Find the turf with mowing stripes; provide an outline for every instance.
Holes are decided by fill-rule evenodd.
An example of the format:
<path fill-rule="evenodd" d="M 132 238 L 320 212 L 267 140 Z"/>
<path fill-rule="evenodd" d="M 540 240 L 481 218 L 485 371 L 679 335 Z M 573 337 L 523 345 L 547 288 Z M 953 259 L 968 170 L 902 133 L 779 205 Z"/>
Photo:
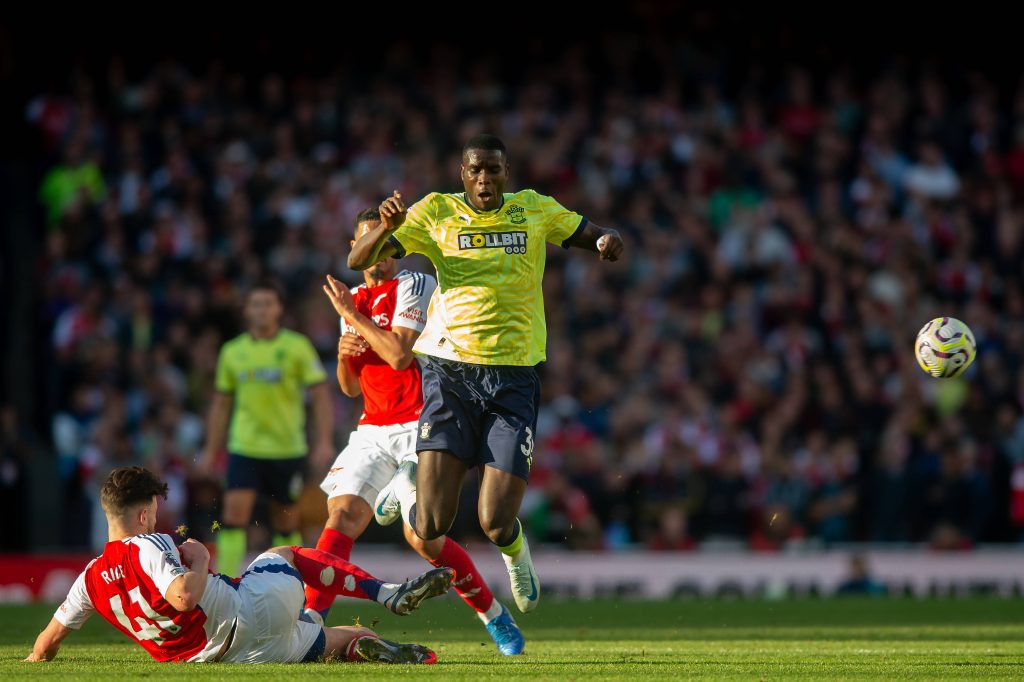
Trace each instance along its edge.
<path fill-rule="evenodd" d="M 438 652 L 439 664 L 431 667 L 368 667 L 364 664 L 325 664 L 249 666 L 155 664 L 138 648 L 97 617 L 67 640 L 56 662 L 32 665 L 21 663 L 38 631 L 50 619 L 51 606 L 0 607 L 0 679 L 30 675 L 69 679 L 158 678 L 203 679 L 300 679 L 329 676 L 383 679 L 433 676 L 461 680 L 528 678 L 532 679 L 705 678 L 767 679 L 908 678 L 929 679 L 1024 678 L 1024 603 L 1020 599 L 723 601 L 626 602 L 546 602 L 531 616 L 516 615 L 527 637 L 527 655 L 509 659 L 499 656 L 474 614 L 452 597 L 428 603 L 420 612 L 403 619 L 371 604 L 338 603 L 329 622 L 333 624 L 351 623 L 356 616 L 367 625 L 378 619 L 375 627 L 384 637 L 427 644 Z"/>

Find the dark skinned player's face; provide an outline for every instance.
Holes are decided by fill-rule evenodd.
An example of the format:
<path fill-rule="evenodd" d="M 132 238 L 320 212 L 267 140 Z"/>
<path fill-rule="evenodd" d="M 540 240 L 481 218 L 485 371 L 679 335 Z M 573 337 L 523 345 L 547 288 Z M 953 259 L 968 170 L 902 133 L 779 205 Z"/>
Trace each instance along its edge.
<path fill-rule="evenodd" d="M 483 150 L 471 149 L 464 153 L 462 162 L 461 175 L 466 195 L 470 203 L 479 210 L 487 211 L 496 209 L 501 205 L 503 192 L 508 179 L 508 162 L 504 153 L 496 150 Z"/>

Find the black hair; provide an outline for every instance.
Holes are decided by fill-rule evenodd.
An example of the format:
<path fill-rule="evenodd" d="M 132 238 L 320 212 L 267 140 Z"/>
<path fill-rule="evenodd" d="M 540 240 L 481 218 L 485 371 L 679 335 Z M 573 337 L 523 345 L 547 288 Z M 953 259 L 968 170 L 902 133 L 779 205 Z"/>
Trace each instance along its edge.
<path fill-rule="evenodd" d="M 483 133 L 474 136 L 467 141 L 463 148 L 463 155 L 472 150 L 500 151 L 507 159 L 508 155 L 506 147 L 500 138 L 494 135 Z"/>
<path fill-rule="evenodd" d="M 378 208 L 371 207 L 363 210 L 356 216 L 355 224 L 354 227 L 358 228 L 358 225 L 363 222 L 369 221 L 380 220 L 380 214 Z"/>

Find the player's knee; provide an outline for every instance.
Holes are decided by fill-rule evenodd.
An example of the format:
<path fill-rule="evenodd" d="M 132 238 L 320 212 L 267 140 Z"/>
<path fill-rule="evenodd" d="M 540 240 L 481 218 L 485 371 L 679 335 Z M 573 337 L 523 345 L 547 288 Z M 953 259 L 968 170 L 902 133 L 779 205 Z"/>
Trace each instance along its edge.
<path fill-rule="evenodd" d="M 416 534 L 421 540 L 428 541 L 434 540 L 446 534 L 450 527 L 453 519 L 443 519 L 440 514 L 432 514 L 424 513 L 417 507 L 416 527 L 415 528 Z"/>
<path fill-rule="evenodd" d="M 479 510 L 479 520 L 482 530 L 491 542 L 496 544 L 507 538 L 509 534 L 513 529 L 515 523 L 516 515 L 516 511 L 497 508 L 498 509 L 483 509 Z"/>
<path fill-rule="evenodd" d="M 443 549 L 444 545 L 444 537 L 427 540 L 420 538 L 413 529 L 406 527 L 404 530 L 405 537 L 411 548 L 415 550 L 419 555 L 429 561 L 437 558 Z"/>
<path fill-rule="evenodd" d="M 421 520 L 417 520 L 415 531 L 419 539 L 425 541 L 433 540 L 443 534 L 443 533 L 434 522 L 425 518 Z"/>
<path fill-rule="evenodd" d="M 268 549 L 266 553 L 272 553 L 278 555 L 290 564 L 294 565 L 294 554 L 291 547 L 287 546 L 279 546 Z"/>
<path fill-rule="evenodd" d="M 359 499 L 360 505 L 344 500 L 329 505 L 327 526 L 352 538 L 358 537 L 365 529 L 369 522 L 372 511 L 365 501 Z"/>

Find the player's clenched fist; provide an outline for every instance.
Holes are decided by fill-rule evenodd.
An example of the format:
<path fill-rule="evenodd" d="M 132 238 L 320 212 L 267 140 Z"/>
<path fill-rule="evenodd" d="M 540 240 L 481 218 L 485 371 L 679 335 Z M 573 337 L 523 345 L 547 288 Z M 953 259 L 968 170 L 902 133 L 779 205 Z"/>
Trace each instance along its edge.
<path fill-rule="evenodd" d="M 209 551 L 204 544 L 190 538 L 178 547 L 182 562 L 185 566 L 190 568 L 198 564 L 201 565 L 209 563 L 210 557 Z"/>
<path fill-rule="evenodd" d="M 623 241 L 617 231 L 610 230 L 598 239 L 596 243 L 600 259 L 608 261 L 616 261 L 621 257 L 624 247 Z"/>
<path fill-rule="evenodd" d="M 407 210 L 398 191 L 394 191 L 392 197 L 387 198 L 380 204 L 379 209 L 381 220 L 385 227 L 389 230 L 396 229 L 401 226 L 405 219 Z"/>

